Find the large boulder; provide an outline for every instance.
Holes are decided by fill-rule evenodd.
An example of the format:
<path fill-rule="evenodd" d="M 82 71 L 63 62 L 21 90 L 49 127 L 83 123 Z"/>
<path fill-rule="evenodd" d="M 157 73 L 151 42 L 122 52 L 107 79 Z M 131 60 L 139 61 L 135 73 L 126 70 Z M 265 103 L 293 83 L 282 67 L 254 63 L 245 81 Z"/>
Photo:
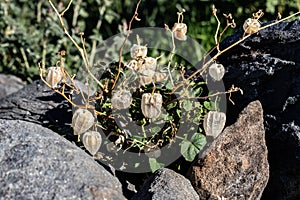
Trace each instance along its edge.
<path fill-rule="evenodd" d="M 249 104 L 240 115 L 236 123 L 228 127 L 215 139 L 211 145 L 195 163 L 189 175 L 191 181 L 201 199 L 234 199 L 238 200 L 247 199 L 258 199 L 260 198 L 269 178 L 269 167 L 267 159 L 267 148 L 265 142 L 265 135 L 263 123 L 263 110 L 258 100 Z"/>
<path fill-rule="evenodd" d="M 276 25 L 260 31 L 247 39 L 218 58 L 218 62 L 223 64 L 227 72 L 224 77 L 224 82 L 227 89 L 233 84 L 243 89 L 245 95 L 233 94 L 232 98 L 235 102 L 234 106 L 229 102 L 227 115 L 228 119 L 228 124 L 233 124 L 238 115 L 244 107 L 254 100 L 259 100 L 263 106 L 266 135 L 266 141 L 269 153 L 268 158 L 271 170 L 269 182 L 261 199 L 298 199 L 300 196 L 300 104 L 300 19 L 289 22 L 283 22 Z M 244 32 L 240 30 L 233 35 L 226 38 L 221 44 L 221 50 L 240 39 Z"/>
<path fill-rule="evenodd" d="M 122 194 L 122 187 L 117 178 L 113 176 L 89 156 L 82 150 L 52 131 L 36 124 L 19 120 L 4 120 L 0 119 L 0 196 L 4 199 L 100 199 L 125 199 Z"/>

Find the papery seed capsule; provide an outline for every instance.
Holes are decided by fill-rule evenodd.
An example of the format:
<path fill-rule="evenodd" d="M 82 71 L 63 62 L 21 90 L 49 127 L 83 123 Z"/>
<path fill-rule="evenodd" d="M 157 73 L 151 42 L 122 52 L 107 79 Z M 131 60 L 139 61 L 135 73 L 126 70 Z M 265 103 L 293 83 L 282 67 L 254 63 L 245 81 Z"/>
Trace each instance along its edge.
<path fill-rule="evenodd" d="M 209 75 L 216 81 L 220 81 L 223 77 L 225 73 L 225 69 L 223 65 L 221 64 L 212 63 L 214 64 L 210 65 L 209 70 Z"/>
<path fill-rule="evenodd" d="M 153 78 L 154 82 L 161 82 L 165 80 L 166 80 L 167 76 L 168 76 L 167 73 L 163 72 L 157 72 L 155 73 Z"/>
<path fill-rule="evenodd" d="M 133 70 L 138 70 L 139 67 L 138 62 L 137 60 L 131 60 L 127 65 L 127 67 Z"/>
<path fill-rule="evenodd" d="M 72 119 L 72 126 L 74 131 L 74 135 L 79 135 L 85 132 L 93 126 L 94 122 L 94 117 L 92 113 L 86 109 L 84 109 L 78 108 L 74 113 Z"/>
<path fill-rule="evenodd" d="M 244 22 L 243 27 L 243 31 L 244 29 L 245 33 L 250 34 L 256 33 L 258 32 L 261 25 L 259 21 L 257 20 L 259 19 L 255 19 L 249 18 Z"/>
<path fill-rule="evenodd" d="M 102 138 L 100 133 L 96 131 L 87 131 L 89 132 L 85 132 L 82 137 L 82 141 L 84 145 L 84 146 L 90 153 L 90 154 L 94 156 L 98 151 L 100 147 L 102 142 Z"/>
<path fill-rule="evenodd" d="M 161 113 L 162 101 L 163 103 L 162 95 L 158 93 L 150 94 L 152 93 L 144 93 L 142 96 L 142 100 L 141 107 L 143 115 L 148 118 L 153 119 L 158 118 Z"/>
<path fill-rule="evenodd" d="M 226 114 L 222 112 L 216 111 L 209 111 L 205 117 L 204 120 L 203 124 L 205 132 L 207 136 L 211 136 L 215 138 L 221 133 L 225 125 L 226 119 Z"/>
<path fill-rule="evenodd" d="M 155 74 L 155 71 L 151 69 L 143 69 L 145 70 L 140 70 L 140 84 L 144 86 L 153 82 L 154 81 L 153 78 Z"/>
<path fill-rule="evenodd" d="M 147 48 L 146 46 L 138 45 L 134 44 L 131 48 L 130 50 L 131 56 L 131 57 L 135 59 L 140 58 L 145 58 L 147 54 Z"/>
<path fill-rule="evenodd" d="M 174 36 L 176 39 L 184 41 L 188 38 L 186 36 L 187 30 L 187 25 L 184 23 L 175 23 L 172 29 Z"/>
<path fill-rule="evenodd" d="M 119 110 L 120 109 L 125 109 L 129 107 L 131 105 L 132 101 L 132 96 L 130 92 L 131 91 L 125 90 L 117 90 L 114 94 L 113 92 L 112 100 L 111 98 L 112 107 Z"/>
<path fill-rule="evenodd" d="M 63 76 L 63 74 L 60 67 L 51 67 L 48 69 L 48 73 L 46 79 L 46 80 L 53 88 L 57 87 L 58 83 L 62 80 Z"/>
<path fill-rule="evenodd" d="M 144 59 L 144 63 L 141 68 L 144 69 L 150 69 L 155 70 L 157 65 L 157 59 L 151 57 L 147 57 Z"/>

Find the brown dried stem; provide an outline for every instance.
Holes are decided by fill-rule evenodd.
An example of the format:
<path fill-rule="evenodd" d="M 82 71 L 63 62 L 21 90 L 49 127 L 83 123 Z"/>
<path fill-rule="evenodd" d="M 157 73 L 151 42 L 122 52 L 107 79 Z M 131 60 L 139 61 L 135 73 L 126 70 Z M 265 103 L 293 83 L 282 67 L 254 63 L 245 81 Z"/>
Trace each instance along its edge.
<path fill-rule="evenodd" d="M 86 57 L 86 53 L 85 49 L 81 48 L 72 37 L 69 33 L 66 27 L 65 26 L 64 22 L 62 17 L 67 10 L 68 10 L 70 6 L 73 1 L 74 0 L 70 0 L 70 1 L 67 8 L 60 14 L 57 10 L 53 4 L 51 0 L 47 0 L 49 1 L 49 3 L 55 12 L 58 17 L 62 27 L 64 31 L 64 32 L 72 42 L 78 50 L 79 51 L 82 58 L 84 62 L 85 67 L 88 73 L 92 78 L 101 88 L 102 89 L 107 92 L 102 83 L 91 73 L 88 62 Z"/>
<path fill-rule="evenodd" d="M 129 37 L 132 24 L 134 20 L 140 21 L 140 19 L 138 17 L 138 9 L 141 2 L 141 0 L 139 0 L 136 6 L 134 14 L 131 19 L 129 23 L 129 24 L 126 36 L 120 48 L 119 55 L 118 72 L 114 81 L 112 88 L 112 90 L 114 89 L 118 80 L 120 74 L 122 62 L 122 59 L 123 49 Z"/>
<path fill-rule="evenodd" d="M 184 80 L 187 81 L 189 80 L 199 73 L 201 74 L 202 73 L 206 70 L 213 61 L 217 59 L 217 57 L 224 53 L 230 49 L 234 47 L 242 42 L 252 35 L 253 34 L 249 34 L 232 44 L 226 48 L 217 52 L 217 54 L 210 59 L 210 60 L 203 65 L 203 67 L 193 73 L 186 79 Z M 283 21 L 285 21 L 295 16 L 300 14 L 300 11 L 291 15 L 280 20 L 274 22 L 270 24 L 264 26 L 260 28 L 259 27 L 259 31 L 275 25 Z M 185 85 L 185 83 L 181 83 L 173 89 L 172 93 L 173 93 L 181 87 Z"/>

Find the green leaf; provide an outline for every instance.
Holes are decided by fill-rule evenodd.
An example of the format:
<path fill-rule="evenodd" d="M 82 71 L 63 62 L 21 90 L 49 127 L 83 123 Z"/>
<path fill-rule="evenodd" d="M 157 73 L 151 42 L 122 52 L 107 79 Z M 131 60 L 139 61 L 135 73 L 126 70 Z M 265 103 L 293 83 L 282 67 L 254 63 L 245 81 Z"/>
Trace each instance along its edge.
<path fill-rule="evenodd" d="M 193 106 L 191 101 L 189 100 L 183 100 L 182 102 L 182 106 L 186 111 L 190 111 L 193 110 Z"/>
<path fill-rule="evenodd" d="M 158 161 L 154 158 L 149 158 L 149 162 L 151 171 L 154 172 L 159 169 L 164 167 L 165 165 L 162 163 L 156 162 Z"/>
<path fill-rule="evenodd" d="M 206 137 L 203 135 L 199 133 L 196 133 L 192 136 L 191 141 L 185 140 L 184 140 L 180 143 L 181 147 L 181 153 L 186 160 L 190 162 L 192 162 L 198 153 L 202 150 L 206 143 Z"/>
<path fill-rule="evenodd" d="M 212 105 L 210 101 L 205 101 L 204 103 L 204 107 L 209 110 L 212 110 Z"/>

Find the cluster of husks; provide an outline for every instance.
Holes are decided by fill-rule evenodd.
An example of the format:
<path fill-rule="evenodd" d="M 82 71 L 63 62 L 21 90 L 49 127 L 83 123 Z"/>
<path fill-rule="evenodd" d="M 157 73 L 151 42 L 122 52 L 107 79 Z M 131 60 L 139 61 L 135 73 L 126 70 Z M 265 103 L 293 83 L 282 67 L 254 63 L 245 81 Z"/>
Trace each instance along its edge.
<path fill-rule="evenodd" d="M 144 86 L 152 83 L 154 84 L 163 80 L 167 77 L 167 73 L 157 69 L 157 58 L 147 57 L 147 47 L 145 46 L 134 44 L 131 49 L 130 54 L 133 60 L 129 61 L 127 67 L 137 73 L 139 77 L 139 81 L 140 85 Z M 157 93 L 149 94 L 151 93 L 146 93 L 142 95 L 142 101 L 141 105 L 142 112 L 145 117 L 150 119 L 157 118 L 161 114 L 162 100 L 162 95 Z M 120 110 L 121 109 L 125 109 L 131 106 L 132 100 L 132 96 L 129 90 L 124 88 L 120 89 L 113 93 L 111 101 L 112 105 L 112 108 Z"/>
<path fill-rule="evenodd" d="M 72 119 L 72 125 L 74 133 L 74 135 L 81 135 L 82 141 L 85 147 L 92 155 L 96 154 L 100 147 L 102 142 L 102 138 L 100 133 L 96 131 L 93 131 L 89 130 L 94 124 L 95 123 L 95 119 L 93 115 L 89 110 L 80 108 L 74 112 Z"/>

